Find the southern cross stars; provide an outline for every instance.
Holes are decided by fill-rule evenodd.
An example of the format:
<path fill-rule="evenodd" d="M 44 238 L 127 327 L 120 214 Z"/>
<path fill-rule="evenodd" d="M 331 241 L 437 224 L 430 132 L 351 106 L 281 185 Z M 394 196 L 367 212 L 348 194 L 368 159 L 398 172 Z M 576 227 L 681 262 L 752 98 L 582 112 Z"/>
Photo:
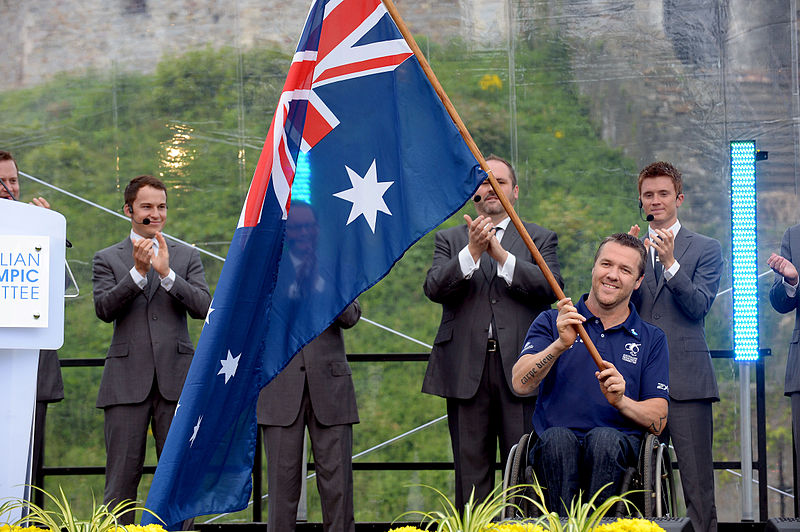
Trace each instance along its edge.
<path fill-rule="evenodd" d="M 224 374 L 225 378 L 225 383 L 227 384 L 230 378 L 234 376 L 237 370 L 240 357 L 241 357 L 241 353 L 234 358 L 229 350 L 226 359 L 220 361 L 222 366 L 217 375 Z"/>
<path fill-rule="evenodd" d="M 375 233 L 375 225 L 378 211 L 392 215 L 383 199 L 383 195 L 394 182 L 393 181 L 377 182 L 376 160 L 374 160 L 363 178 L 350 168 L 345 166 L 347 172 L 353 188 L 333 194 L 334 196 L 352 203 L 350 214 L 346 225 L 348 225 L 360 216 L 363 215 L 373 233 Z"/>

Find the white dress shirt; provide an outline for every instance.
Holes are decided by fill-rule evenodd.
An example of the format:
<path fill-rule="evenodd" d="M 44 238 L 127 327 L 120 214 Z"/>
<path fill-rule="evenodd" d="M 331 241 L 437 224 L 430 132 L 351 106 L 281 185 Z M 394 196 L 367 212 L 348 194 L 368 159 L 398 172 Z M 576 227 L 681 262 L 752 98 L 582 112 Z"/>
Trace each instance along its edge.
<path fill-rule="evenodd" d="M 172 269 L 170 268 L 167 276 L 163 277 L 159 276 L 161 287 L 168 291 L 173 287 L 176 275 Z M 148 282 L 147 277 L 141 275 L 134 265 L 130 270 L 130 274 L 134 282 L 142 289 L 144 289 Z M 132 243 L 145 238 L 131 230 L 130 236 Z M 158 256 L 159 246 L 157 239 L 154 237 L 150 239 L 153 241 L 154 256 Z"/>

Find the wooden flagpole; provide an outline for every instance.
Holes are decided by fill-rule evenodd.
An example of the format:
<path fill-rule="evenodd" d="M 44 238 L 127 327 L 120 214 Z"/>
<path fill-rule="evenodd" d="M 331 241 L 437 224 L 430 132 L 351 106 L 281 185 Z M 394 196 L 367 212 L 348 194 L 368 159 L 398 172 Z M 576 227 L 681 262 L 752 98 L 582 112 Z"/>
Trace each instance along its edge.
<path fill-rule="evenodd" d="M 549 285 L 559 300 L 564 299 L 565 295 L 519 217 L 490 170 L 480 150 L 475 143 L 452 103 L 441 85 L 396 8 L 392 0 L 381 0 L 412 51 L 416 56 L 429 81 L 438 95 L 467 145 L 479 163 L 481 167 L 488 175 L 488 180 L 497 196 L 526 245 L 533 258 L 543 273 Z M 582 325 L 578 324 L 576 328 L 579 335 L 597 366 L 601 371 L 606 369 L 601 356 Z"/>

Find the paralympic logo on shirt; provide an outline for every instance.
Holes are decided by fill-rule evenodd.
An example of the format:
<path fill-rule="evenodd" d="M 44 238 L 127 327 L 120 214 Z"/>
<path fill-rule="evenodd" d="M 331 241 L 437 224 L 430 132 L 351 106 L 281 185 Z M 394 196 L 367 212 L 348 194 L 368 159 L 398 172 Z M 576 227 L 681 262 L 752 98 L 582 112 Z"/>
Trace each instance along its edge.
<path fill-rule="evenodd" d="M 628 343 L 624 346 L 627 353 L 622 354 L 622 360 L 628 362 L 632 364 L 637 364 L 638 360 L 638 353 L 642 344 L 632 342 Z"/>

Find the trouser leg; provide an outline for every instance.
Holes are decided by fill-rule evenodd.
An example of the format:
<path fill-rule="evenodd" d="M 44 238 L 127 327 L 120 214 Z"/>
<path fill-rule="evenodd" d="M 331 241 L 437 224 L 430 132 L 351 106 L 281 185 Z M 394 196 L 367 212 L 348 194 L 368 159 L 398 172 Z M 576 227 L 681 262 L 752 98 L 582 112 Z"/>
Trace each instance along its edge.
<path fill-rule="evenodd" d="M 264 426 L 263 431 L 267 460 L 268 494 L 268 530 L 292 532 L 296 529 L 297 510 L 302 484 L 305 480 L 302 474 L 302 461 L 306 459 L 303 453 L 303 442 L 305 430 L 305 408 L 308 402 L 307 394 L 304 393 L 303 404 L 297 417 L 291 425 L 285 427 L 275 426 Z"/>
<path fill-rule="evenodd" d="M 612 496 L 619 494 L 621 485 L 626 469 L 632 464 L 636 463 L 640 440 L 629 436 L 615 429 L 607 427 L 599 427 L 588 432 L 584 438 L 582 462 L 581 468 L 584 472 L 585 478 L 582 484 L 586 490 L 583 497 L 583 502 L 587 501 L 602 489 L 602 493 L 597 500 L 601 502 Z"/>
<path fill-rule="evenodd" d="M 717 519 L 714 490 L 714 479 L 712 449 L 713 435 L 712 403 L 708 401 L 684 401 L 670 400 L 668 424 L 679 467 L 681 482 L 688 513 L 696 532 L 717 532 Z"/>
<path fill-rule="evenodd" d="M 494 480 L 494 467 L 497 451 L 497 437 L 488 429 L 488 422 L 491 410 L 491 401 L 488 376 L 487 359 L 480 384 L 476 393 L 472 398 L 464 400 L 447 398 L 448 427 L 450 431 L 455 470 L 455 507 L 461 512 L 474 489 L 474 497 L 476 501 L 482 500 L 492 491 Z"/>
<path fill-rule="evenodd" d="M 580 485 L 580 442 L 572 430 L 562 427 L 552 427 L 540 434 L 531 451 L 530 460 L 533 464 L 537 479 L 544 487 L 545 500 L 548 511 L 555 511 L 565 517 L 566 511 L 573 499 L 578 493 Z"/>
<path fill-rule="evenodd" d="M 348 424 L 327 426 L 321 425 L 312 413 L 309 417 L 308 425 L 317 476 L 317 484 L 320 495 L 323 519 L 323 528 L 325 532 L 354 532 L 352 453 L 352 426 Z"/>
<path fill-rule="evenodd" d="M 136 501 L 139 482 L 141 478 L 145 458 L 147 429 L 151 411 L 150 400 L 132 405 L 121 405 L 111 406 L 104 409 L 104 428 L 106 448 L 106 477 L 104 495 L 104 502 L 113 508 L 122 501 Z M 134 524 L 135 512 L 127 512 L 118 519 L 119 524 Z"/>

